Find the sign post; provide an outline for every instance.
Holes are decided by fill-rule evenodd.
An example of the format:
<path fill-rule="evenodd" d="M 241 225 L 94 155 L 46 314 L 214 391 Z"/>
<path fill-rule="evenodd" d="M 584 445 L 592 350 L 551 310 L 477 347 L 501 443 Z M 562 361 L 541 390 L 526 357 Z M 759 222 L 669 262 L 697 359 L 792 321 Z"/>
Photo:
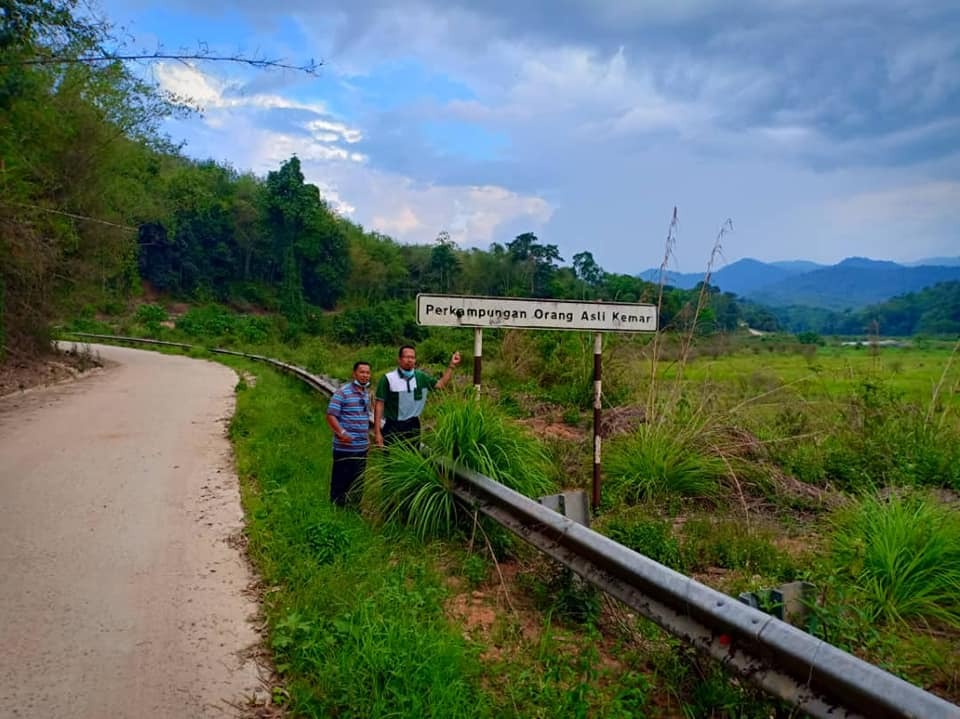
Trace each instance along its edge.
<path fill-rule="evenodd" d="M 601 370 L 602 333 L 598 332 L 594 334 L 594 392 L 593 415 L 593 449 L 592 506 L 598 507 L 600 502 L 601 468 L 601 419 L 602 407 L 601 403 L 602 393 Z"/>
<path fill-rule="evenodd" d="M 601 495 L 601 438 L 600 434 L 602 405 L 601 358 L 603 332 L 656 332 L 658 323 L 657 306 L 644 304 L 492 297 L 417 294 L 417 322 L 422 325 L 474 328 L 474 385 L 479 398 L 481 387 L 482 353 L 482 331 L 484 327 L 499 328 L 590 331 L 594 333 L 593 464 L 592 502 L 594 507 L 599 506 Z"/>
<path fill-rule="evenodd" d="M 483 329 L 480 327 L 475 327 L 474 332 L 474 356 L 473 381 L 477 398 L 479 399 L 481 391 L 482 352 L 482 347 Z"/>

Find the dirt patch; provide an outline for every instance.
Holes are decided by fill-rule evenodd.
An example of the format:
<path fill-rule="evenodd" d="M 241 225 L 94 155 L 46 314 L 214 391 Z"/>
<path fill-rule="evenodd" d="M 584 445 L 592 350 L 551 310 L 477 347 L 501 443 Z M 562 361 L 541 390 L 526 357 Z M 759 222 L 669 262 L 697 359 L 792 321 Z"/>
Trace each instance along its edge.
<path fill-rule="evenodd" d="M 783 472 L 774 466 L 769 465 L 770 475 L 779 493 L 785 496 L 808 502 L 814 505 L 827 509 L 835 508 L 844 502 L 844 496 L 835 490 L 819 487 L 809 484 Z"/>
<path fill-rule="evenodd" d="M 615 436 L 632 432 L 646 421 L 646 412 L 644 407 L 638 406 L 623 406 L 603 410 L 601 422 L 601 435 L 604 439 Z"/>
<path fill-rule="evenodd" d="M 544 439 L 557 439 L 569 441 L 581 441 L 587 436 L 586 432 L 581 428 L 571 426 L 561 422 L 552 421 L 552 418 L 546 417 L 536 417 L 517 421 L 528 428 L 536 437 Z"/>
<path fill-rule="evenodd" d="M 766 453 L 763 443 L 752 433 L 742 428 L 733 426 L 719 428 L 720 438 L 717 442 L 715 448 L 718 453 L 728 458 L 732 457 L 756 459 L 764 457 Z"/>
<path fill-rule="evenodd" d="M 33 388 L 53 385 L 73 380 L 91 371 L 103 367 L 103 362 L 95 353 L 79 351 L 58 352 L 39 358 L 10 359 L 0 365 L 0 397 L 25 391 Z"/>
<path fill-rule="evenodd" d="M 518 561 L 500 562 L 499 568 L 491 568 L 489 579 L 473 590 L 464 588 L 462 580 L 457 577 L 448 577 L 447 585 L 456 593 L 446 602 L 446 614 L 463 627 L 464 637 L 485 647 L 481 657 L 482 661 L 494 662 L 518 652 L 522 646 L 531 646 L 537 642 L 541 634 L 543 619 L 541 612 L 535 608 L 527 591 L 522 585 L 521 575 L 530 569 Z"/>
<path fill-rule="evenodd" d="M 469 593 L 456 595 L 448 606 L 448 610 L 452 616 L 456 617 L 468 635 L 472 635 L 476 632 L 485 633 L 491 629 L 497 617 L 496 611 L 489 603 L 485 593 L 480 591 L 474 591 Z"/>

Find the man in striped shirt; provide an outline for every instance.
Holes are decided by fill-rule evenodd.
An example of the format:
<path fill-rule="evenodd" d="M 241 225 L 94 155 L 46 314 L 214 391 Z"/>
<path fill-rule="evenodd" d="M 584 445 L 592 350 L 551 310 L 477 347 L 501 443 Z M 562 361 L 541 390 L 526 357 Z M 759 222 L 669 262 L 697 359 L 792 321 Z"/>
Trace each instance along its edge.
<path fill-rule="evenodd" d="M 359 360 L 353 367 L 353 380 L 336 391 L 329 402 L 326 415 L 327 422 L 334 434 L 333 445 L 333 463 L 330 492 L 331 502 L 339 506 L 345 506 L 348 493 L 364 471 L 369 443 L 370 411 L 369 389 L 371 374 L 370 364 Z"/>

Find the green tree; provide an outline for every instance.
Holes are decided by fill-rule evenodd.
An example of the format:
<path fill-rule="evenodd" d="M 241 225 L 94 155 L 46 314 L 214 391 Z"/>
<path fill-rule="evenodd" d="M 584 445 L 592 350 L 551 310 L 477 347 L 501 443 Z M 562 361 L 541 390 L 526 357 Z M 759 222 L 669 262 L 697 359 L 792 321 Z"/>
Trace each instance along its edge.
<path fill-rule="evenodd" d="M 428 270 L 428 276 L 430 280 L 430 286 L 440 292 L 446 293 L 450 292 L 461 270 L 460 262 L 457 255 L 456 244 L 451 240 L 449 234 L 443 230 L 438 236 L 430 253 L 430 260 Z"/>
<path fill-rule="evenodd" d="M 76 300 L 105 304 L 111 296 L 130 292 L 136 279 L 136 230 L 131 226 L 143 203 L 140 188 L 145 178 L 147 146 L 162 146 L 156 134 L 158 121 L 175 108 L 153 88 L 134 77 L 118 62 L 91 64 L 60 62 L 40 66 L 29 63 L 52 58 L 75 58 L 100 47 L 109 36 L 109 26 L 77 13 L 78 3 L 68 0 L 24 2 L 6 1 L 0 15 L 0 143 L 2 202 L 0 206 L 0 285 L 4 286 L 3 329 L 4 351 L 31 353 L 46 349 L 49 322 L 59 308 Z"/>
<path fill-rule="evenodd" d="M 573 255 L 573 266 L 576 277 L 591 287 L 595 287 L 599 286 L 603 279 L 603 270 L 596 262 L 592 254 L 588 251 L 584 251 Z"/>
<path fill-rule="evenodd" d="M 268 174 L 263 200 L 265 229 L 273 236 L 273 257 L 279 260 L 282 279 L 281 293 L 284 311 L 292 318 L 302 318 L 304 299 L 325 308 L 333 308 L 345 290 L 349 266 L 349 254 L 345 229 L 323 201 L 316 186 L 305 183 L 299 160 L 295 155 L 277 170 Z"/>
<path fill-rule="evenodd" d="M 351 269 L 347 280 L 346 295 L 352 300 L 361 300 L 368 304 L 385 300 L 405 297 L 410 293 L 409 274 L 399 245 L 390 238 L 375 232 L 371 233 L 364 232 L 362 227 L 348 223 L 347 230 Z"/>
<path fill-rule="evenodd" d="M 524 290 L 529 282 L 529 295 L 537 297 L 545 296 L 548 284 L 553 274 L 557 269 L 557 262 L 563 262 L 557 246 L 552 244 L 546 245 L 540 244 L 538 238 L 534 233 L 528 232 L 517 236 L 507 244 L 507 249 L 514 268 L 513 279 L 517 284 L 513 285 L 519 289 L 522 283 Z"/>

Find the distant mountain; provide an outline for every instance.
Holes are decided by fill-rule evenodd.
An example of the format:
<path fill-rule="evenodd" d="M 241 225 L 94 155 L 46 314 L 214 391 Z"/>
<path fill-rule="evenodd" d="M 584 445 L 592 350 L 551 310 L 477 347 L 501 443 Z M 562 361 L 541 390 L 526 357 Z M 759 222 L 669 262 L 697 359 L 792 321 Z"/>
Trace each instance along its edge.
<path fill-rule="evenodd" d="M 825 267 L 825 265 L 819 264 L 811 261 L 801 260 L 794 260 L 790 261 L 780 261 L 769 263 L 772 266 L 788 270 L 795 274 L 817 270 Z"/>
<path fill-rule="evenodd" d="M 802 260 L 767 263 L 747 258 L 723 267 L 712 275 L 711 284 L 748 300 L 771 307 L 808 307 L 834 310 L 857 309 L 883 302 L 895 296 L 918 291 L 941 282 L 960 280 L 960 258 L 933 258 L 920 265 L 905 265 L 885 260 L 878 260 L 862 257 L 850 257 L 835 265 L 827 266 Z M 704 279 L 704 273 L 682 273 L 668 272 L 667 284 L 689 290 Z M 654 282 L 658 281 L 659 270 L 650 269 L 640 274 L 641 279 Z"/>
<path fill-rule="evenodd" d="M 828 270 L 831 269 L 841 268 L 875 270 L 893 270 L 902 268 L 904 266 L 891 261 L 881 260 L 875 260 L 863 257 L 850 257 L 831 267 L 823 268 Z"/>
<path fill-rule="evenodd" d="M 764 287 L 781 281 L 798 274 L 822 267 L 815 263 L 804 261 L 789 261 L 773 263 L 765 263 L 750 258 L 746 258 L 725 266 L 714 272 L 711 278 L 711 284 L 726 292 L 731 292 L 743 296 Z M 667 271 L 667 284 L 683 289 L 691 289 L 704 280 L 704 273 L 681 273 Z M 639 278 L 656 283 L 659 279 L 659 269 L 649 269 L 640 274 Z"/>
<path fill-rule="evenodd" d="M 823 308 L 835 310 L 856 309 L 882 302 L 895 296 L 917 291 L 941 282 L 960 280 L 960 266 L 928 266 L 908 267 L 891 262 L 857 258 L 850 258 L 836 265 L 786 278 L 747 294 L 750 300 L 774 307 L 783 307 L 792 305 Z"/>
<path fill-rule="evenodd" d="M 906 266 L 960 266 L 960 257 L 935 257 L 933 258 L 927 258 L 913 262 L 903 263 Z"/>

